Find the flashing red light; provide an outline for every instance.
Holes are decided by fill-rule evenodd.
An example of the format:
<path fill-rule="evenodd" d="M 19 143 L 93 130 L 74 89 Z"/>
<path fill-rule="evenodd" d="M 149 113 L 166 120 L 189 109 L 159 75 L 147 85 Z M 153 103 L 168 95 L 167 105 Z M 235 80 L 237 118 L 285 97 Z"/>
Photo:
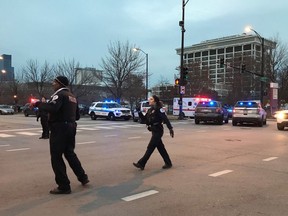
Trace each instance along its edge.
<path fill-rule="evenodd" d="M 209 98 L 196 98 L 197 101 L 206 102 L 208 102 L 212 100 Z"/>
<path fill-rule="evenodd" d="M 39 100 L 35 98 L 31 98 L 30 101 L 30 103 L 34 104 L 35 103 L 38 101 L 39 101 Z"/>

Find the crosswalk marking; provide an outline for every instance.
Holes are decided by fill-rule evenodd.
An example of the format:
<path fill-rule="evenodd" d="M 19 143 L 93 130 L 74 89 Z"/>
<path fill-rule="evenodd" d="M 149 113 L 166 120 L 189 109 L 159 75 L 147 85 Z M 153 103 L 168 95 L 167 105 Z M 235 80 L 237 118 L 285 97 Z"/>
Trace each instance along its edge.
<path fill-rule="evenodd" d="M 101 129 L 97 128 L 92 127 L 94 128 L 90 127 L 91 128 L 83 127 L 79 127 L 78 129 L 82 130 L 86 130 L 91 131 L 99 130 Z M 77 131 L 78 131 L 78 130 L 77 129 Z"/>
<path fill-rule="evenodd" d="M 16 132 L 17 134 L 24 135 L 32 136 L 39 135 L 39 133 L 27 132 Z"/>
<path fill-rule="evenodd" d="M 208 175 L 212 177 L 217 177 L 222 175 L 227 174 L 231 172 L 233 172 L 233 170 L 225 170 L 218 172 Z"/>
<path fill-rule="evenodd" d="M 15 135 L 4 134 L 0 134 L 0 137 L 3 138 L 11 137 L 15 137 Z"/>
<path fill-rule="evenodd" d="M 18 148 L 20 149 L 15 149 L 5 150 L 8 152 L 21 151 L 29 150 L 31 148 Z"/>
<path fill-rule="evenodd" d="M 160 192 L 155 190 L 154 190 L 151 190 L 147 191 L 133 195 L 121 198 L 123 199 L 121 200 L 127 201 L 127 202 L 131 201 L 145 197 L 158 193 Z"/>
<path fill-rule="evenodd" d="M 274 160 L 278 158 L 279 157 L 270 157 L 265 159 L 261 160 L 266 162 Z"/>

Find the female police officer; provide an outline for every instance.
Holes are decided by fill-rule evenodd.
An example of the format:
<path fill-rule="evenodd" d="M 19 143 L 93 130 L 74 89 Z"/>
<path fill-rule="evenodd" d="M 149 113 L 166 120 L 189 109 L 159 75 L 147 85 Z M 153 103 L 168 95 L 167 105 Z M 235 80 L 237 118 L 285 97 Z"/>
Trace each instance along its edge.
<path fill-rule="evenodd" d="M 147 149 L 144 155 L 137 163 L 133 163 L 134 166 L 141 169 L 143 171 L 148 160 L 152 154 L 156 147 L 165 162 L 165 165 L 161 168 L 166 169 L 168 169 L 172 167 L 172 163 L 163 143 L 161 138 L 162 138 L 164 132 L 163 123 L 164 122 L 167 126 L 170 131 L 170 135 L 173 139 L 174 133 L 173 128 L 171 124 L 166 115 L 165 111 L 162 106 L 162 104 L 159 99 L 156 95 L 153 95 L 153 96 L 149 98 L 149 105 L 151 106 L 148 110 L 145 116 L 143 115 L 141 111 L 139 111 L 139 117 L 140 117 L 142 121 L 146 122 L 146 123 L 148 130 L 152 132 L 152 136 L 150 141 L 147 147 Z"/>

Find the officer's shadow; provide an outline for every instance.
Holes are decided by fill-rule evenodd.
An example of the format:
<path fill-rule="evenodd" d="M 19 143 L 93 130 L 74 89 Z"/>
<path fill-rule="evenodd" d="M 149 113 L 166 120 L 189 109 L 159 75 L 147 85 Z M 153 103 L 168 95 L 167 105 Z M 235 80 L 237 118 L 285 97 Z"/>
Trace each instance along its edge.
<path fill-rule="evenodd" d="M 98 188 L 93 188 L 90 190 L 86 192 L 80 193 L 75 194 L 75 198 L 79 197 L 90 196 L 95 197 L 95 200 L 94 200 L 89 203 L 82 205 L 78 210 L 79 213 L 85 213 L 93 211 L 96 209 L 106 205 L 108 205 L 121 201 L 122 198 L 133 195 L 134 194 L 144 192 L 142 191 L 136 191 L 143 183 L 144 179 L 148 178 L 156 174 L 163 172 L 162 170 L 157 170 L 152 172 L 146 173 L 145 171 L 135 170 L 135 174 L 134 177 L 125 182 L 119 184 L 114 186 L 105 186 Z M 150 188 L 145 188 L 145 191 L 155 189 L 152 187 Z"/>

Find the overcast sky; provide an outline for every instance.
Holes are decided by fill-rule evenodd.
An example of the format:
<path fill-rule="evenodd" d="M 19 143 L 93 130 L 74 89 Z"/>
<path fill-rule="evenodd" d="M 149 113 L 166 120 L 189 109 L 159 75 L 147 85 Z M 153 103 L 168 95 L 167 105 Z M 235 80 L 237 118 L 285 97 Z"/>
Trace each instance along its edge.
<path fill-rule="evenodd" d="M 95 67 L 100 70 L 101 59 L 108 55 L 107 48 L 109 44 L 118 41 L 138 46 L 149 55 L 149 73 L 153 75 L 149 76 L 149 85 L 152 86 L 159 82 L 162 76 L 174 84 L 174 75 L 178 72 L 174 69 L 180 64 L 179 57 L 174 49 L 181 47 L 181 30 L 178 23 L 182 18 L 182 0 L 0 0 L 0 12 L 1 16 L 0 33 L 0 54 L 11 54 L 16 73 L 29 59 L 37 60 L 42 64 L 46 59 L 51 65 L 61 60 L 70 60 L 74 59 L 80 63 L 81 67 Z M 243 33 L 245 26 L 250 25 L 263 37 L 270 38 L 278 34 L 283 43 L 288 43 L 288 29 L 287 25 L 288 11 L 288 0 L 190 0 L 185 7 L 185 47 L 205 40 L 234 35 Z"/>

